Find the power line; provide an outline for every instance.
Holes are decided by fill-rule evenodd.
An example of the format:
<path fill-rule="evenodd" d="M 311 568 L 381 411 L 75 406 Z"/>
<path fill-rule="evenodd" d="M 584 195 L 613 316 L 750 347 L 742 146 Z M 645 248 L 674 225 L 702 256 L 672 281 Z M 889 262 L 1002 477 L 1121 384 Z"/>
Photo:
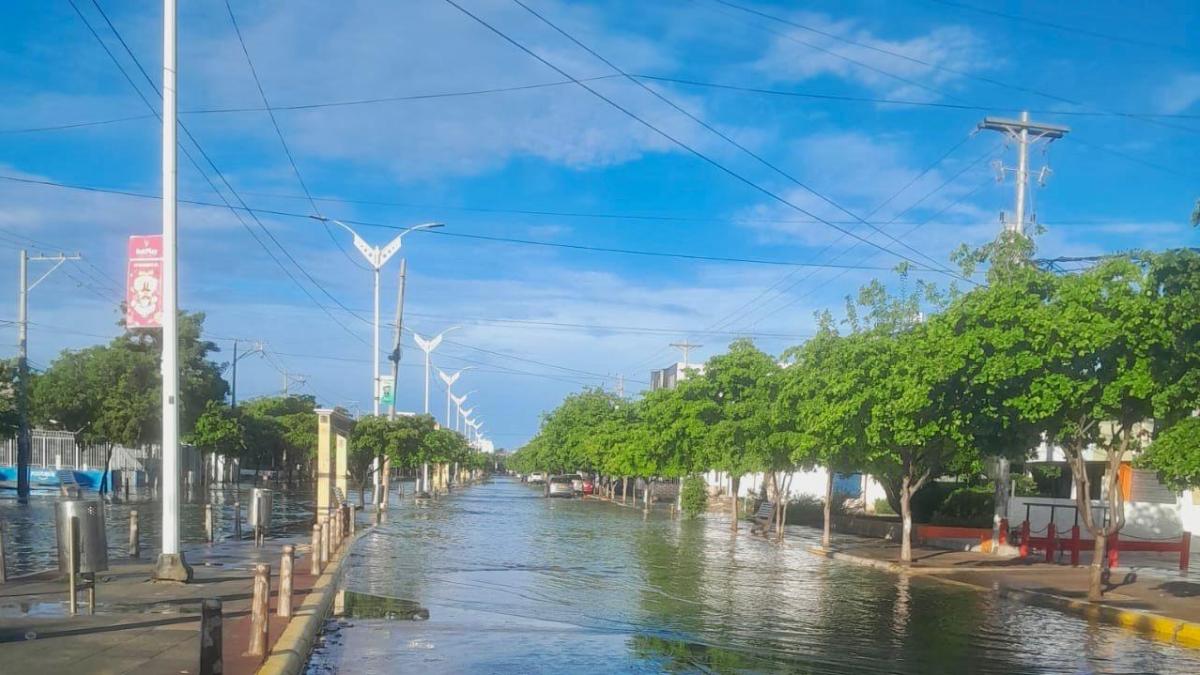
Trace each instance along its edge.
<path fill-rule="evenodd" d="M 342 244 L 335 236 L 329 224 L 324 218 L 306 183 L 274 113 L 257 72 L 229 0 L 225 0 L 225 6 L 235 33 L 266 112 L 270 120 L 297 181 L 315 214 L 319 217 L 328 236 L 338 250 L 355 266 L 361 269 L 369 269 L 356 257 L 352 257 Z"/>
<path fill-rule="evenodd" d="M 894 243 L 927 260 L 937 269 L 941 263 L 881 230 L 826 195 L 814 189 L 796 177 L 734 139 L 634 77 L 529 6 L 522 0 L 512 0 L 518 5 L 561 35 L 624 77 L 630 82 L 652 95 L 686 117 L 808 193 L 886 237 Z"/>
<path fill-rule="evenodd" d="M 888 271 L 894 268 L 885 266 L 835 265 L 814 262 L 692 254 L 675 252 L 608 247 L 459 232 L 453 232 L 438 229 L 417 231 L 423 234 L 514 244 L 627 255 L 672 258 L 708 262 L 737 263 L 776 266 L 849 268 L 876 271 Z M 128 197 L 161 200 L 159 196 L 120 190 L 75 185 L 45 180 L 25 178 L 0 174 L 0 180 L 60 188 L 112 194 Z M 234 206 L 196 200 L 179 199 L 179 203 L 216 208 L 227 208 L 238 211 L 312 220 L 311 215 L 287 211 Z M 348 224 L 397 230 L 403 230 L 408 228 L 379 222 L 351 219 L 343 219 Z M 338 306 L 361 320 L 367 321 L 339 301 Z M 917 271 L 936 271 L 917 263 L 913 269 Z"/>
<path fill-rule="evenodd" d="M 779 194 L 755 182 L 668 133 L 570 74 L 459 4 L 454 0 L 444 0 L 449 4 L 495 34 L 543 64 L 575 82 L 579 86 L 617 110 L 701 160 L 736 180 L 778 202 L 825 224 L 873 247 L 919 266 L 917 261 L 885 247 L 824 219 L 806 210 Z"/>
<path fill-rule="evenodd" d="M 224 185 L 261 229 L 304 276 L 336 304 L 344 307 L 340 301 L 335 297 L 302 266 L 251 210 L 185 125 L 180 121 L 179 126 Z M 242 225 L 285 273 L 308 297 L 344 330 L 358 341 L 366 343 L 363 337 L 352 331 L 315 298 L 249 226 L 185 148 L 181 145 L 185 155 L 222 201 L 226 207 L 232 210 L 235 216 Z M 145 97 L 98 34 L 72 0 L 68 0 L 75 9 L 77 14 L 108 55 L 126 77 L 127 81 L 155 116 L 161 120 L 158 110 Z M 96 0 L 91 1 L 156 95 L 161 97 L 161 93 L 156 85 L 120 33 Z M 365 321 L 362 317 L 352 314 L 356 318 Z"/>
<path fill-rule="evenodd" d="M 1070 26 L 1028 16 L 1017 15 L 949 0 L 925 0 L 933 3 L 1005 19 L 1025 24 L 1036 25 L 1064 32 L 1143 47 L 1173 51 L 1188 54 L 1196 54 L 1198 51 L 1182 46 L 1173 45 L 1095 31 L 1075 26 Z"/>
<path fill-rule="evenodd" d="M 1140 115 L 1123 113 L 1107 110 L 1098 106 L 1089 106 L 1079 101 L 1023 85 L 1007 82 L 986 76 L 928 61 L 899 52 L 849 38 L 835 33 L 810 26 L 782 17 L 724 0 L 711 0 L 712 2 L 763 18 L 813 33 L 841 42 L 911 62 L 929 68 L 986 83 L 994 86 L 1030 94 L 1080 107 L 1091 107 L 1106 111 L 1116 116 L 1139 120 L 1154 125 L 1200 134 L 1200 129 L 1172 124 Z M 877 72 L 885 72 L 877 68 L 843 55 L 836 55 L 842 58 Z M 953 96 L 929 87 L 923 87 L 944 96 Z M 770 30 L 760 26 L 761 29 Z"/>

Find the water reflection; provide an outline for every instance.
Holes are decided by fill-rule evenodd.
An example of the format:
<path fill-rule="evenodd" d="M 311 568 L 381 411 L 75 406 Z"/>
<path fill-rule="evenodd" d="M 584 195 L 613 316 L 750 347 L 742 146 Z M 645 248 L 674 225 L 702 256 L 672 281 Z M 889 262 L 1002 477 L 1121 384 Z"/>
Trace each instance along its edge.
<path fill-rule="evenodd" d="M 56 567 L 55 530 L 55 504 L 59 498 L 54 492 L 34 492 L 26 505 L 18 504 L 14 490 L 0 491 L 0 511 L 9 576 L 17 576 Z M 251 486 L 244 485 L 239 488 L 233 486 L 197 487 L 183 490 L 180 511 L 180 533 L 183 544 L 202 544 L 207 540 L 204 525 L 205 502 L 213 504 L 218 541 L 234 537 L 234 502 L 240 503 L 244 537 L 251 532 L 246 524 Z M 142 559 L 153 559 L 157 554 L 161 531 L 161 504 L 149 490 L 132 490 L 129 498 L 104 502 L 105 521 L 110 561 L 125 559 L 128 551 L 130 510 L 135 508 L 138 513 Z M 272 513 L 272 532 L 305 533 L 311 526 L 313 502 L 311 489 L 275 491 Z M 88 492 L 84 498 L 95 498 L 95 493 Z"/>
<path fill-rule="evenodd" d="M 600 502 L 543 499 L 538 491 L 510 481 L 496 481 L 433 503 L 395 505 L 389 522 L 368 535 L 353 556 L 347 579 L 349 591 L 385 598 L 365 600 L 367 608 L 318 659 L 313 672 L 563 672 L 812 672 L 817 673 L 1056 672 L 1200 672 L 1200 655 L 1060 613 L 917 577 L 910 579 L 818 558 L 804 550 L 818 539 L 799 530 L 782 544 L 730 532 L 719 520 L 672 520 L 663 512 L 643 521 L 641 512 Z M 428 607 L 430 620 L 416 623 L 368 618 L 372 613 Z"/>

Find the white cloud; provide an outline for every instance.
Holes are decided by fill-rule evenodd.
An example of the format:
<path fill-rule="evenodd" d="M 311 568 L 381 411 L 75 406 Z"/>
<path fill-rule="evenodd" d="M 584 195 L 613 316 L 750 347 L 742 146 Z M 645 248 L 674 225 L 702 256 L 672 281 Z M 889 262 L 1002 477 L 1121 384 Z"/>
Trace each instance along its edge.
<path fill-rule="evenodd" d="M 524 91 L 278 113 L 283 130 L 303 165 L 317 158 L 334 163 L 351 163 L 358 169 L 381 166 L 399 178 L 424 178 L 448 174 L 469 175 L 491 170 L 519 157 L 533 157 L 580 169 L 623 163 L 647 153 L 675 151 L 671 143 L 577 86 L 569 85 Z M 241 8 L 238 20 L 262 82 L 273 105 L 487 89 L 562 81 L 563 77 L 446 4 L 437 3 L 309 2 Z M 227 22 L 222 26 L 215 15 L 187 48 L 186 61 L 200 67 L 183 93 L 184 109 L 209 106 L 256 106 L 260 103 L 243 56 Z M 580 5 L 561 4 L 538 7 L 548 17 L 630 72 L 671 70 L 673 62 L 662 46 L 647 38 L 606 32 L 603 15 Z M 574 76 L 581 78 L 612 74 L 608 67 L 558 36 L 511 2 L 474 3 L 470 9 Z M 678 115 L 627 81 L 612 78 L 589 85 L 676 134 L 690 131 Z M 206 125 L 220 124 L 219 133 L 264 138 L 273 134 L 263 113 L 203 117 Z M 697 99 L 685 100 L 691 110 L 702 111 Z"/>
<path fill-rule="evenodd" d="M 787 82 L 804 81 L 823 76 L 831 76 L 855 82 L 876 92 L 893 98 L 927 100 L 941 97 L 929 88 L 943 90 L 963 79 L 965 73 L 982 69 L 989 61 L 983 42 L 971 29 L 958 26 L 939 26 L 922 35 L 903 39 L 890 39 L 882 37 L 853 20 L 838 20 L 823 14 L 801 13 L 794 16 L 796 23 L 809 26 L 817 32 L 790 27 L 771 40 L 765 53 L 755 64 L 756 68 L 776 81 Z M 834 35 L 857 44 L 844 42 L 828 35 Z"/>
<path fill-rule="evenodd" d="M 1160 85 L 1153 96 L 1158 111 L 1164 114 L 1176 114 L 1184 112 L 1200 101 L 1200 72 L 1185 72 L 1175 74 Z"/>

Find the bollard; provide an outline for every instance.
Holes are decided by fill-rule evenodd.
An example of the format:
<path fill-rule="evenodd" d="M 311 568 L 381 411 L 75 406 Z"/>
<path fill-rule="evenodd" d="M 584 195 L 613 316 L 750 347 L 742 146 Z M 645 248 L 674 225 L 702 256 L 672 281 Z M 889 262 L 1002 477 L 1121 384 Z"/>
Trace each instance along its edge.
<path fill-rule="evenodd" d="M 1108 547 L 1107 553 L 1108 561 L 1108 566 L 1110 569 L 1119 566 L 1119 533 L 1114 532 L 1109 538 L 1107 543 Z"/>
<path fill-rule="evenodd" d="M 125 475 L 123 483 L 124 483 L 124 498 L 127 503 L 129 500 L 130 484 L 129 475 Z"/>
<path fill-rule="evenodd" d="M 287 618 L 292 616 L 293 569 L 294 563 L 294 545 L 284 545 L 282 551 L 279 581 L 279 588 L 277 604 L 277 612 L 278 616 Z"/>
<path fill-rule="evenodd" d="M 204 599 L 201 605 L 200 667 L 200 675 L 221 675 L 223 671 L 223 634 L 222 601 L 218 599 Z"/>
<path fill-rule="evenodd" d="M 320 561 L 320 552 L 322 535 L 321 530 L 321 525 L 318 523 L 313 525 L 311 552 L 311 574 L 315 577 L 320 575 L 322 567 Z"/>
<path fill-rule="evenodd" d="M 1022 524 L 1020 532 L 1020 556 L 1023 558 L 1028 557 L 1030 548 L 1030 524 L 1028 520 L 1024 520 Z"/>
<path fill-rule="evenodd" d="M 355 520 L 355 507 L 350 504 L 346 505 L 348 527 L 349 535 L 352 536 L 355 534 L 356 525 Z"/>
<path fill-rule="evenodd" d="M 1186 572 L 1189 568 L 1191 533 L 1185 529 L 1181 536 L 1180 560 L 1179 565 L 1179 569 Z M 3 557 L 2 543 L 0 543 L 0 563 L 2 563 Z M 0 568 L 0 582 L 3 582 L 3 570 Z"/>
<path fill-rule="evenodd" d="M 1047 541 L 1045 553 L 1045 561 L 1048 563 L 1052 563 L 1055 554 L 1057 534 L 1054 523 L 1052 521 L 1047 527 Z"/>
<path fill-rule="evenodd" d="M 235 499 L 234 506 L 234 537 L 237 541 L 242 539 L 242 525 L 240 509 L 240 502 Z"/>
<path fill-rule="evenodd" d="M 322 522 L 322 532 L 320 548 L 321 565 L 323 569 L 328 563 L 330 559 L 330 547 L 331 531 L 332 525 L 328 517 L 323 517 Z"/>
<path fill-rule="evenodd" d="M 137 509 L 130 509 L 130 515 L 129 538 L 128 554 L 131 559 L 136 559 L 140 557 L 139 517 Z"/>
<path fill-rule="evenodd" d="M 251 629 L 248 654 L 265 658 L 267 650 L 269 635 L 269 587 L 270 569 L 268 564 L 258 563 L 255 567 L 251 613 Z"/>
<path fill-rule="evenodd" d="M 210 543 L 214 542 L 214 528 L 212 504 L 210 503 L 205 504 L 205 525 L 207 540 Z"/>
<path fill-rule="evenodd" d="M 77 595 L 76 576 L 79 565 L 79 526 L 77 517 L 71 517 L 69 521 L 68 552 L 68 578 L 69 602 L 69 613 L 72 617 L 77 614 Z"/>
<path fill-rule="evenodd" d="M 6 583 L 6 560 L 4 546 L 4 539 L 3 534 L 4 530 L 2 522 L 0 525 L 0 584 Z"/>
<path fill-rule="evenodd" d="M 1080 529 L 1078 525 L 1074 525 L 1072 528 L 1071 553 L 1071 566 L 1078 566 L 1080 557 Z"/>

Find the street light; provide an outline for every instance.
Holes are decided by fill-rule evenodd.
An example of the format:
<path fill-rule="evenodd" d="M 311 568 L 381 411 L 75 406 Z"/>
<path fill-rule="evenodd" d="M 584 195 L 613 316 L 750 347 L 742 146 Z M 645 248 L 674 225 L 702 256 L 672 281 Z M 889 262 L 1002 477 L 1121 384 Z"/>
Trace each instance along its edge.
<path fill-rule="evenodd" d="M 451 396 L 456 406 L 455 431 L 461 432 L 461 419 L 463 412 L 463 405 L 468 397 L 477 392 L 477 390 L 472 390 L 458 397 Z"/>
<path fill-rule="evenodd" d="M 465 436 L 467 433 L 467 426 L 469 425 L 469 421 L 470 415 L 474 412 L 475 408 L 464 409 L 460 407 L 459 410 L 460 415 L 463 422 L 462 427 L 462 432 Z"/>
<path fill-rule="evenodd" d="M 433 337 L 428 339 L 423 338 L 414 331 L 413 336 L 418 347 L 422 349 L 425 354 L 425 377 L 424 400 L 424 413 L 429 415 L 429 392 L 431 360 L 431 353 L 440 345 L 445 334 L 453 330 L 460 328 L 460 326 L 452 326 Z"/>
<path fill-rule="evenodd" d="M 443 223 L 426 223 L 406 228 L 386 245 L 382 247 L 369 245 L 354 229 L 339 220 L 326 218 L 319 216 L 310 216 L 314 219 L 339 225 L 353 236 L 355 247 L 363 254 L 373 271 L 373 375 L 373 414 L 378 416 L 380 412 L 379 338 L 380 312 L 379 306 L 380 270 L 392 256 L 400 250 L 403 236 L 414 231 L 442 227 Z"/>
<path fill-rule="evenodd" d="M 446 414 L 445 418 L 446 424 L 446 428 L 451 428 L 451 422 L 450 418 L 451 410 L 451 404 L 453 397 L 451 388 L 455 382 L 459 379 L 463 372 L 474 368 L 474 366 L 468 366 L 461 369 L 452 375 L 448 375 L 439 368 L 438 371 L 439 378 L 445 383 L 447 396 L 446 403 Z"/>

